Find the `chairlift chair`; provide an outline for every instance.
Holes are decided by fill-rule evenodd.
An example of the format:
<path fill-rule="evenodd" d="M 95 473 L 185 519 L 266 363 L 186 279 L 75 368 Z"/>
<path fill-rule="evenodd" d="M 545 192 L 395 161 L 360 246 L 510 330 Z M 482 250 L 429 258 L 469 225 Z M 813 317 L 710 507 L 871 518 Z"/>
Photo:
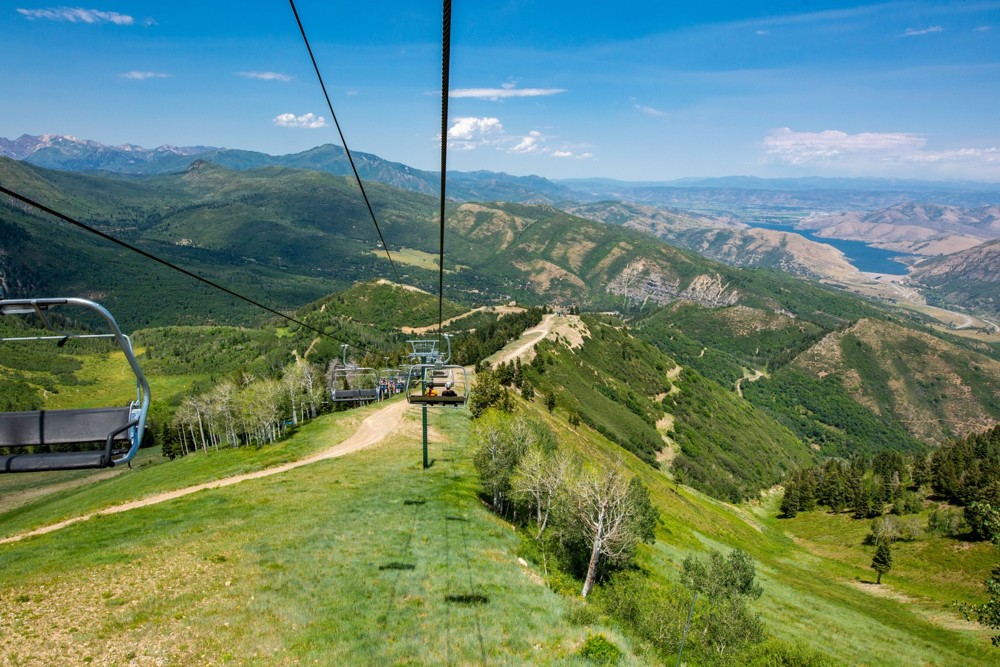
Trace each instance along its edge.
<path fill-rule="evenodd" d="M 408 375 L 408 371 L 400 368 L 383 368 L 379 369 L 380 383 L 384 383 L 387 388 L 387 395 L 392 396 L 405 390 L 405 383 Z"/>
<path fill-rule="evenodd" d="M 136 359 L 130 339 L 122 333 L 115 319 L 105 308 L 93 301 L 78 298 L 16 299 L 0 299 L 0 316 L 36 314 L 45 327 L 56 334 L 0 338 L 3 342 L 56 341 L 60 349 L 69 340 L 77 338 L 113 338 L 126 358 L 136 380 L 136 399 L 123 407 L 107 407 L 80 409 L 41 410 L 0 413 L 0 453 L 0 472 L 38 472 L 106 468 L 128 463 L 134 457 L 140 446 L 150 401 L 149 385 Z M 97 334 L 77 334 L 58 331 L 46 315 L 46 311 L 59 306 L 77 306 L 97 312 L 109 327 L 111 333 Z M 76 451 L 41 452 L 32 450 L 51 445 L 77 445 Z"/>
<path fill-rule="evenodd" d="M 379 400 L 379 388 L 380 373 L 373 368 L 361 367 L 347 361 L 347 344 L 342 344 L 342 366 L 334 370 L 331 379 L 331 400 L 336 403 L 343 402 L 366 403 Z"/>
<path fill-rule="evenodd" d="M 468 398 L 469 384 L 465 368 L 458 365 L 450 364 L 451 350 L 450 336 L 445 333 L 444 338 L 447 344 L 447 350 L 440 350 L 437 340 L 408 340 L 411 346 L 410 358 L 413 363 L 407 377 L 407 401 L 412 404 L 433 405 L 464 405 Z M 450 389 L 455 395 L 441 395 Z"/>

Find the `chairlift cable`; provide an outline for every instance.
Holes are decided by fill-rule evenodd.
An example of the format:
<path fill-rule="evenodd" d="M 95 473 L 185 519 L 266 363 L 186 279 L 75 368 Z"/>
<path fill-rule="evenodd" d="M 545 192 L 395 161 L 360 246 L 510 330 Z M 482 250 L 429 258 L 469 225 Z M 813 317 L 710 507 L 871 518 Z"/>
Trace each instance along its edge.
<path fill-rule="evenodd" d="M 341 141 L 342 146 L 353 172 L 360 191 L 396 280 L 397 284 L 403 285 L 402 281 L 395 263 L 392 259 L 388 246 L 383 236 L 382 232 L 353 158 L 332 105 L 332 103 L 302 22 L 297 11 L 294 0 L 289 0 L 291 7 L 316 74 L 326 102 Z"/>
<path fill-rule="evenodd" d="M 440 174 L 439 241 L 439 297 L 438 301 L 439 319 L 438 335 L 441 336 L 443 332 L 443 290 L 446 190 L 447 156 L 448 110 L 450 79 L 451 5 L 451 0 L 443 0 L 442 45 L 442 89 L 441 112 L 441 170 Z"/>
<path fill-rule="evenodd" d="M 224 286 L 124 241 L 114 237 L 93 227 L 61 213 L 30 198 L 0 185 L 0 192 L 63 221 L 73 225 L 160 264 L 245 302 L 313 332 L 343 344 L 348 344 L 355 348 L 367 353 L 372 351 L 357 345 L 350 343 L 257 301 L 232 290 Z"/>

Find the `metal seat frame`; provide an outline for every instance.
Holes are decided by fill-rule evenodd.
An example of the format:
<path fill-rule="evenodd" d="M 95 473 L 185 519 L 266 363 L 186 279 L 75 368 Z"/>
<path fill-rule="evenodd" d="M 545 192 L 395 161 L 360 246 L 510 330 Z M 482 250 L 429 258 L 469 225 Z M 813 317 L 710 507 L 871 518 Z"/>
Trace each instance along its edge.
<path fill-rule="evenodd" d="M 334 369 L 330 389 L 331 401 L 335 403 L 347 402 L 366 403 L 379 400 L 378 388 L 380 377 L 379 371 L 373 368 L 360 367 L 347 361 L 347 344 L 342 344 L 342 367 Z M 337 387 L 345 381 L 349 385 L 358 378 L 370 378 L 372 387 L 341 389 Z"/>
<path fill-rule="evenodd" d="M 136 399 L 127 406 L 61 410 L 44 410 L 0 413 L 0 447 L 9 451 L 52 445 L 92 445 L 89 449 L 78 451 L 30 452 L 13 451 L 8 454 L 0 454 L 0 472 L 29 472 L 88 469 L 113 467 L 130 462 L 140 447 L 150 401 L 149 385 L 136 359 L 131 341 L 121 330 L 112 315 L 103 306 L 87 299 L 73 298 L 50 298 L 46 299 L 0 299 L 0 316 L 35 314 L 54 335 L 1 338 L 4 342 L 56 340 L 61 348 L 68 340 L 78 338 L 113 338 L 125 356 L 136 379 Z M 100 315 L 111 331 L 106 334 L 77 334 L 58 331 L 46 315 L 49 310 L 59 306 L 75 306 L 89 309 Z M 95 448 L 91 443 L 101 443 L 101 448 Z"/>
<path fill-rule="evenodd" d="M 408 372 L 406 388 L 408 402 L 412 404 L 431 405 L 445 405 L 462 406 L 467 402 L 469 391 L 469 384 L 465 368 L 459 365 L 450 364 L 451 352 L 451 336 L 445 333 L 443 337 L 447 344 L 446 351 L 440 349 L 437 340 L 408 340 L 411 346 L 410 359 L 413 363 Z M 430 388 L 438 389 L 450 380 L 455 386 L 460 377 L 462 393 L 456 392 L 456 396 L 427 395 L 426 391 Z"/>

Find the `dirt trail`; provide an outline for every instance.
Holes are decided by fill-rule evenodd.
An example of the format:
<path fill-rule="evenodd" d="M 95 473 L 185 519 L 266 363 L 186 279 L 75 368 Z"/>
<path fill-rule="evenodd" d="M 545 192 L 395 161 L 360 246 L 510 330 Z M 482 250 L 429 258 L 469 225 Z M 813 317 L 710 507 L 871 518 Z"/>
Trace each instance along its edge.
<path fill-rule="evenodd" d="M 375 444 L 383 439 L 398 427 L 408 404 L 404 401 L 398 401 L 381 409 L 364 419 L 355 433 L 336 445 L 303 459 L 277 466 L 180 489 L 161 493 L 138 500 L 118 505 L 12 536 L 0 539 L 0 544 L 14 542 L 29 537 L 53 532 L 67 526 L 99 516 L 115 514 L 168 501 L 195 493 L 203 490 L 221 488 L 249 480 L 271 476 L 320 461 L 341 456 L 355 452 Z"/>
<path fill-rule="evenodd" d="M 441 325 L 446 326 L 479 312 L 493 312 L 497 314 L 501 317 L 508 314 L 524 312 L 524 308 L 513 306 L 482 306 L 442 321 Z M 422 327 L 399 327 L 402 332 L 408 334 L 417 334 L 434 333 L 439 329 L 439 325 L 437 323 Z"/>
<path fill-rule="evenodd" d="M 737 380 L 735 384 L 736 391 L 740 398 L 743 398 L 742 384 L 745 381 L 754 382 L 766 376 L 762 371 L 756 369 L 750 372 L 745 369 L 744 372 L 744 377 Z"/>
<path fill-rule="evenodd" d="M 493 367 L 517 358 L 521 358 L 539 342 L 546 338 L 551 331 L 555 318 L 555 314 L 546 314 L 539 325 L 524 332 L 512 349 L 505 348 L 488 359 Z"/>

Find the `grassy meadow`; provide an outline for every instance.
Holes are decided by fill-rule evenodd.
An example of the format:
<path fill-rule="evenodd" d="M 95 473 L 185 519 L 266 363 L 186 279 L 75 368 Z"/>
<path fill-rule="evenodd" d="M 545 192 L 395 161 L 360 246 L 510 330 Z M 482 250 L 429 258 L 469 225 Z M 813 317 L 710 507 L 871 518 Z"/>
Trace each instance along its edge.
<path fill-rule="evenodd" d="M 479 501 L 466 410 L 430 410 L 432 467 L 421 468 L 420 412 L 410 408 L 400 428 L 377 446 L 348 456 L 139 509 L 80 522 L 51 533 L 0 546 L 0 665 L 81 664 L 123 665 L 464 664 L 591 664 L 578 653 L 588 635 L 602 633 L 626 653 L 621 664 L 656 664 L 656 655 L 583 606 L 577 583 L 546 575 L 542 564 L 518 562 L 527 552 L 521 538 Z M 621 458 L 646 483 L 661 514 L 655 544 L 640 548 L 638 565 L 658 577 L 673 578 L 686 555 L 740 547 L 753 556 L 764 595 L 753 604 L 773 637 L 823 652 L 848 665 L 983 665 L 998 659 L 983 630 L 961 619 L 952 602 L 983 600 L 982 583 L 997 558 L 991 547 L 936 536 L 894 546 L 894 565 L 879 587 L 873 586 L 872 547 L 862 545 L 869 523 L 823 512 L 800 513 L 795 519 L 777 519 L 778 493 L 741 505 L 728 505 L 681 485 L 584 425 L 571 427 L 561 407 L 550 415 L 539 400 L 521 407 L 548 425 L 562 443 L 594 461 Z M 141 451 L 134 469 L 112 472 L 0 476 L 0 538 L 157 493 L 296 460 L 345 440 L 378 405 L 321 416 L 274 446 L 202 452 L 168 463 L 154 451 Z"/>
<path fill-rule="evenodd" d="M 431 411 L 433 466 L 421 469 L 419 411 L 407 414 L 402 428 L 382 444 L 350 456 L 124 513 L 85 521 L 53 533 L 0 546 L 0 664 L 214 665 L 235 664 L 587 664 L 576 652 L 589 633 L 602 632 L 627 652 L 628 641 L 609 628 L 571 622 L 577 602 L 548 590 L 537 574 L 517 561 L 518 536 L 481 506 L 465 436 L 468 413 L 459 410 Z M 68 494 L 103 496 L 108 503 L 141 496 L 165 470 L 172 481 L 197 482 L 184 463 L 221 458 L 212 453 L 162 465 L 143 467 Z M 325 446 L 340 441 L 358 417 L 349 412 L 322 417 L 287 442 L 314 438 Z M 39 523 L 22 515 L 36 512 L 43 522 L 55 518 L 45 504 L 20 508 L 22 526 Z M 0 525 L 9 534 L 12 517 L 1 514 Z M 92 506 L 106 503 L 93 497 L 79 503 Z M 624 664 L 640 664 L 628 655 Z"/>

